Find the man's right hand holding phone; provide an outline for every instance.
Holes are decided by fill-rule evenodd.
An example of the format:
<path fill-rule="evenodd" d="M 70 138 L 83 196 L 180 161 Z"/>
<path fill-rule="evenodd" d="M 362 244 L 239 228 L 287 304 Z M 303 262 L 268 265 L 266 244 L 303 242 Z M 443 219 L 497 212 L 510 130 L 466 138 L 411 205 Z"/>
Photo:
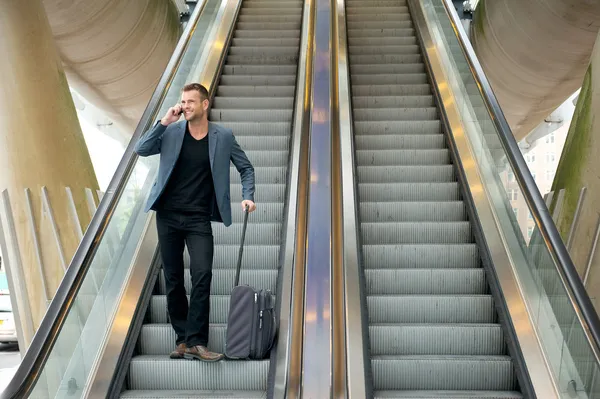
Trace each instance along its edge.
<path fill-rule="evenodd" d="M 183 112 L 182 107 L 179 103 L 169 109 L 165 115 L 161 120 L 161 124 L 165 126 L 167 126 L 179 120 L 182 113 Z"/>

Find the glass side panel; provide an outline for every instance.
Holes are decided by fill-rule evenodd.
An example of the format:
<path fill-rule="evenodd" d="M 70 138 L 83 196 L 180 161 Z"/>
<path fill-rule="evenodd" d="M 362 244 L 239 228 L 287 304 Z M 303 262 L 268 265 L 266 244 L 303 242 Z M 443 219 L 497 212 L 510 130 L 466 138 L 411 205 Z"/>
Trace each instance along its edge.
<path fill-rule="evenodd" d="M 422 0 L 422 5 L 430 35 L 443 65 L 450 90 L 458 107 L 465 132 L 453 132 L 468 136 L 486 192 L 492 202 L 500 229 L 514 263 L 531 319 L 539 337 L 550 367 L 558 383 L 561 394 L 575 390 L 578 397 L 599 398 L 598 387 L 598 365 L 564 284 L 557 265 L 547 246 L 538 233 L 539 221 L 532 218 L 530 210 L 525 201 L 522 190 L 514 177 L 516 173 L 509 164 L 497 130 L 490 115 L 442 0 Z M 525 208 L 528 212 L 520 211 Z"/>
<path fill-rule="evenodd" d="M 149 215 L 142 210 L 158 171 L 158 157 L 138 158 L 108 225 L 107 229 L 99 244 L 88 272 L 37 383 L 30 398 L 77 398 L 82 396 L 86 388 L 93 367 L 100 355 L 106 335 L 115 315 L 121 294 L 128 280 L 136 250 Z M 197 79 L 195 70 L 221 4 L 223 0 L 206 0 L 206 4 L 190 39 L 188 49 L 182 58 L 172 82 L 160 105 L 156 107 L 152 120 L 158 120 L 168 108 L 179 101 L 181 87 L 186 83 Z"/>

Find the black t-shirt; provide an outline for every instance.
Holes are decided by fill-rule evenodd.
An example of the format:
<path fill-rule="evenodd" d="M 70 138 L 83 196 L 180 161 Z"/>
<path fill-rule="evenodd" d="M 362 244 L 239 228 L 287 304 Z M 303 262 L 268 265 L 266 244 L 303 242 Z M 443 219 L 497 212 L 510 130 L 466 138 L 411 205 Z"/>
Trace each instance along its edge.
<path fill-rule="evenodd" d="M 187 125 L 179 157 L 160 200 L 160 208 L 167 210 L 200 213 L 207 216 L 212 215 L 214 204 L 214 188 L 210 165 L 209 150 L 209 134 L 197 141 L 191 134 Z"/>

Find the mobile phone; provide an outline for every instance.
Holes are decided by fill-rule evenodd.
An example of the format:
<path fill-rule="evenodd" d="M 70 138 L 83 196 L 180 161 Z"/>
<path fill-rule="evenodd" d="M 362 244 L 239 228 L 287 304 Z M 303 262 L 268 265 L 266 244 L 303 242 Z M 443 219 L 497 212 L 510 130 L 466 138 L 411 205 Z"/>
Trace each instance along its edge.
<path fill-rule="evenodd" d="M 178 113 L 178 115 L 180 115 L 184 113 L 184 111 L 185 110 L 181 109 L 180 110 Z"/>

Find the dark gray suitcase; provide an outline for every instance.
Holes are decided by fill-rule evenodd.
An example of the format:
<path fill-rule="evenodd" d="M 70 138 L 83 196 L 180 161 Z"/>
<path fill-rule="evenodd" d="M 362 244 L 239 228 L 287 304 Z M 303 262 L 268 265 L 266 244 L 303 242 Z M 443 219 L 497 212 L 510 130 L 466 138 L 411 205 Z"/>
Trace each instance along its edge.
<path fill-rule="evenodd" d="M 225 356 L 230 359 L 248 359 L 259 360 L 267 357 L 275 341 L 277 326 L 275 312 L 274 299 L 270 290 L 257 290 L 247 285 L 239 285 L 240 269 L 248 217 L 249 212 L 245 211 L 241 242 L 236 269 L 235 283 L 231 293 L 230 305 L 227 325 L 225 349 Z"/>

